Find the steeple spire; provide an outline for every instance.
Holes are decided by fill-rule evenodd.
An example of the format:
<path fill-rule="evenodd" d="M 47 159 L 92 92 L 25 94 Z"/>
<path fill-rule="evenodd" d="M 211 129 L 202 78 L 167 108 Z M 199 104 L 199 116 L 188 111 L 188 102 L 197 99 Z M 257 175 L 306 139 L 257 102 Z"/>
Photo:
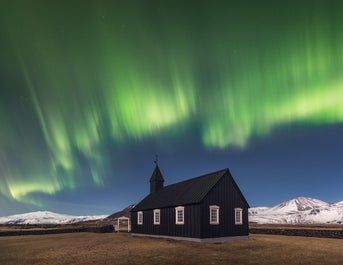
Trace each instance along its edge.
<path fill-rule="evenodd" d="M 150 193 L 153 193 L 158 191 L 163 188 L 164 179 L 160 170 L 157 163 L 159 161 L 155 161 L 155 163 L 156 165 L 154 170 L 150 179 Z"/>

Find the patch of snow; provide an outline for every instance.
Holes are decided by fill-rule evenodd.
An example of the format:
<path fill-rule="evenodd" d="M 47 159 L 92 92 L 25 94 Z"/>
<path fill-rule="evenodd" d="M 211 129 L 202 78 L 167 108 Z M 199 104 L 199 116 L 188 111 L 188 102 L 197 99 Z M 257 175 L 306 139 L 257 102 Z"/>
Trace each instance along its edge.
<path fill-rule="evenodd" d="M 96 220 L 103 219 L 107 217 L 107 215 L 85 216 L 76 216 L 61 214 L 56 213 L 47 211 L 36 211 L 38 212 L 33 212 L 21 214 L 13 215 L 5 217 L 0 217 L 0 224 L 68 224 L 80 222 L 85 221 Z"/>
<path fill-rule="evenodd" d="M 334 203 L 333 205 L 338 206 L 342 206 L 343 208 L 343 201 L 339 201 L 341 202 Z"/>
<path fill-rule="evenodd" d="M 259 214 L 271 208 L 267 207 L 252 207 L 254 208 L 249 208 L 249 216 L 250 214 L 253 215 Z"/>

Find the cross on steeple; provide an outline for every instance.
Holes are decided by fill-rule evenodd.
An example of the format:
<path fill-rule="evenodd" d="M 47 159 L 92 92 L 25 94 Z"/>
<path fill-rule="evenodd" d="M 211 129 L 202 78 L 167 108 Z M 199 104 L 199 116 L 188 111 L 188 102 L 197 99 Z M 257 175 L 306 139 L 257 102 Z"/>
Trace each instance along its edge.
<path fill-rule="evenodd" d="M 157 167 L 158 165 L 158 155 L 156 153 L 154 163 L 155 163 Z"/>

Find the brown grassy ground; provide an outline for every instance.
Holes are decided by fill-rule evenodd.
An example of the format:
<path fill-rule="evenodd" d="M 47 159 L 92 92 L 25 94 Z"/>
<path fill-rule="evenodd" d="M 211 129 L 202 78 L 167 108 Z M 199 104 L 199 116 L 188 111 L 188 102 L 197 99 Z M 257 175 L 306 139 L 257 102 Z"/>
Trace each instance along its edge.
<path fill-rule="evenodd" d="M 160 239 L 134 237 L 126 233 L 65 233 L 67 234 L 0 237 L 0 264 L 23 264 L 27 265 L 36 264 L 164 264 L 265 264 L 321 264 L 343 264 L 343 240 L 337 239 L 331 239 L 296 237 L 268 235 L 251 235 L 249 240 L 242 240 L 219 244 L 208 244 Z"/>

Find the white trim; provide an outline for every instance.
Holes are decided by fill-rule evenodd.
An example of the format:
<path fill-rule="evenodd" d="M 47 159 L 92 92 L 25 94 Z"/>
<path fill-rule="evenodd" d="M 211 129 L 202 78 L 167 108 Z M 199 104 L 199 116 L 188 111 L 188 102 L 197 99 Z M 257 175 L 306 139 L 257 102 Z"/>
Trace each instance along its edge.
<path fill-rule="evenodd" d="M 116 233 L 117 232 L 121 231 L 120 226 L 120 221 L 127 221 L 127 231 L 130 232 L 131 230 L 130 218 L 125 216 L 120 216 L 122 217 L 117 218 L 117 224 L 114 225 L 114 229 Z M 124 229 L 123 231 L 125 231 Z"/>
<path fill-rule="evenodd" d="M 153 224 L 155 225 L 159 225 L 160 224 L 160 220 L 161 216 L 160 213 L 160 209 L 154 209 L 153 212 L 153 216 L 154 220 Z"/>
<path fill-rule="evenodd" d="M 142 225 L 143 223 L 143 213 L 144 212 L 141 211 L 137 212 L 137 223 L 138 225 Z"/>
<path fill-rule="evenodd" d="M 210 205 L 209 208 L 209 212 L 210 224 L 215 224 L 215 225 L 219 224 L 219 209 L 220 207 L 216 205 Z M 212 220 L 212 215 L 212 211 L 214 211 L 213 213 L 215 213 L 216 220 Z"/>
<path fill-rule="evenodd" d="M 175 223 L 181 225 L 185 224 L 184 223 L 184 207 L 182 206 L 177 206 L 179 207 L 175 207 Z M 179 212 L 183 213 L 179 216 Z M 182 217 L 182 220 L 178 218 L 181 217 Z"/>
<path fill-rule="evenodd" d="M 163 239 L 164 238 L 168 239 L 181 240 L 196 242 L 203 243 L 219 243 L 232 241 L 237 240 L 244 240 L 249 239 L 249 236 L 248 235 L 242 236 L 229 236 L 225 237 L 207 238 L 200 238 L 180 237 L 170 236 L 160 235 L 144 234 L 132 233 L 132 236 L 148 237 L 157 238 Z"/>
<path fill-rule="evenodd" d="M 243 224 L 242 215 L 242 210 L 243 212 L 242 208 L 235 208 L 234 216 L 235 220 L 235 224 L 237 225 L 241 225 Z M 239 218 L 236 217 L 238 217 L 237 214 L 239 214 Z"/>

